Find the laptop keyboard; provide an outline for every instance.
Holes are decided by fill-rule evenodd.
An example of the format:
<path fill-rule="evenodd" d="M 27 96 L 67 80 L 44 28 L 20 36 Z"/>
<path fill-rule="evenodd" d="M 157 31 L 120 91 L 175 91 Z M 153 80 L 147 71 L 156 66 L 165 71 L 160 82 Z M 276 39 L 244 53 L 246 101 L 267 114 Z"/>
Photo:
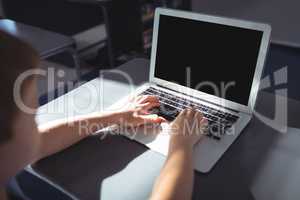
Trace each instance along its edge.
<path fill-rule="evenodd" d="M 169 121 L 173 121 L 180 112 L 184 109 L 189 107 L 193 107 L 200 111 L 203 115 L 208 121 L 208 126 L 209 124 L 207 136 L 211 138 L 216 140 L 220 140 L 227 130 L 231 128 L 233 124 L 237 121 L 239 117 L 230 113 L 219 110 L 202 104 L 197 102 L 191 101 L 187 99 L 180 97 L 152 87 L 150 87 L 141 94 L 143 95 L 154 95 L 158 97 L 161 105 L 157 108 L 152 109 L 152 114 L 157 114 L 163 117 Z"/>

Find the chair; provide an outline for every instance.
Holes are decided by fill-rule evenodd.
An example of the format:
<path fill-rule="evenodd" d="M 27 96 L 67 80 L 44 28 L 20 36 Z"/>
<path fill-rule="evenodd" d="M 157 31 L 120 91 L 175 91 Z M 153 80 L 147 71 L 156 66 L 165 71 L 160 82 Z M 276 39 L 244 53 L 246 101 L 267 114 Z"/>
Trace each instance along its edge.
<path fill-rule="evenodd" d="M 107 47 L 109 63 L 110 67 L 114 67 L 118 65 L 118 59 L 121 55 L 133 53 L 140 54 L 143 52 L 143 47 L 142 26 L 140 6 L 140 0 L 124 0 L 120 1 L 106 0 L 67 0 L 70 2 L 74 3 L 91 4 L 99 7 L 102 11 L 104 18 L 106 28 L 107 36 Z"/>
<path fill-rule="evenodd" d="M 78 78 L 79 80 L 81 75 L 80 70 L 80 65 L 76 50 L 76 45 L 74 40 L 70 37 L 64 36 L 64 35 L 45 30 L 35 27 L 27 25 L 7 19 L 0 19 L 0 30 L 7 32 L 27 42 L 33 46 L 37 51 L 42 59 L 46 59 L 64 52 L 67 52 L 72 57 Z"/>

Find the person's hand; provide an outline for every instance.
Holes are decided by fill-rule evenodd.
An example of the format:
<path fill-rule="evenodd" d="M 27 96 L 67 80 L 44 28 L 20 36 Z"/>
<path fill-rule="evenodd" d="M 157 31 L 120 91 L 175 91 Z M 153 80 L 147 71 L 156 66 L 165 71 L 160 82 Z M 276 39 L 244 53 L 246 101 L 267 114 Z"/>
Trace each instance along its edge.
<path fill-rule="evenodd" d="M 193 149 L 192 148 L 205 134 L 206 133 L 208 124 L 207 119 L 203 118 L 203 116 L 200 112 L 193 108 L 188 108 L 184 110 L 183 110 L 171 124 L 170 127 L 171 134 L 170 145 L 176 148 L 180 147 Z"/>
<path fill-rule="evenodd" d="M 129 100 L 128 104 L 124 110 L 120 112 L 120 114 L 118 118 L 118 124 L 123 126 L 126 127 L 135 127 L 147 124 L 159 124 L 166 121 L 165 119 L 155 114 L 152 114 L 148 111 L 151 109 L 159 106 L 160 105 L 159 100 L 156 96 L 146 95 L 141 95 L 143 96 L 138 96 L 133 98 Z"/>

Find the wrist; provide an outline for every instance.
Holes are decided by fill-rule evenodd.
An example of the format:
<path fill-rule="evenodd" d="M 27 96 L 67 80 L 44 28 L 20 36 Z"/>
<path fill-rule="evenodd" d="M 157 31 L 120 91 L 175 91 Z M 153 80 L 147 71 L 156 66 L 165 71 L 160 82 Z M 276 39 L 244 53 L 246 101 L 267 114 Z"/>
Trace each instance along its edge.
<path fill-rule="evenodd" d="M 128 112 L 122 111 L 117 111 L 119 112 L 114 112 L 112 115 L 112 122 L 117 125 L 122 125 L 126 120 L 127 118 L 128 120 Z"/>
<path fill-rule="evenodd" d="M 193 144 L 185 140 L 183 139 L 185 138 L 176 138 L 176 136 L 171 136 L 170 141 L 169 148 L 169 152 L 172 152 L 176 150 L 179 150 L 187 152 L 193 152 Z"/>

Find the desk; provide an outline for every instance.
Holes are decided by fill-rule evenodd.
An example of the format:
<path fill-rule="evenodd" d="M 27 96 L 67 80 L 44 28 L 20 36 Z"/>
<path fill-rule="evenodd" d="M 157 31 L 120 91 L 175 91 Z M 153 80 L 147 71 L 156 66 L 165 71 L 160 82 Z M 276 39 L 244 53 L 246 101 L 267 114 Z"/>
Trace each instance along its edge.
<path fill-rule="evenodd" d="M 49 182 L 56 187 L 62 189 L 75 199 L 108 199 L 137 200 L 146 199 L 151 192 L 153 183 L 158 174 L 165 160 L 164 156 L 147 149 L 142 145 L 120 136 L 110 136 L 103 140 L 95 136 L 86 139 L 62 152 L 40 161 L 27 169 L 32 173 Z M 264 200 L 280 200 L 284 199 L 295 200 L 299 198 L 300 168 L 300 129 L 294 129 L 290 128 L 287 134 L 282 134 L 270 128 L 255 117 L 241 135 L 220 160 L 210 173 L 206 174 L 196 173 L 195 178 L 193 199 L 232 199 L 245 200 L 249 199 Z M 74 105 L 84 105 L 88 100 L 96 101 L 94 109 L 101 110 L 100 99 L 104 104 L 105 108 L 129 92 L 129 88 L 124 78 L 115 72 L 93 80 L 46 105 L 40 108 L 38 118 L 38 124 L 51 120 L 77 114 L 80 111 L 74 111 Z M 134 77 L 133 81 L 136 86 L 148 79 L 149 65 L 148 60 L 140 59 L 135 59 L 119 67 L 118 70 L 125 72 Z M 268 93 L 261 92 L 258 98 L 257 111 L 272 116 L 275 96 Z M 289 113 L 289 125 L 299 128 L 299 122 L 296 115 L 300 112 L 300 102 L 288 99 Z M 45 110 L 58 107 L 64 100 L 74 98 L 76 99 L 66 104 L 67 108 L 64 113 L 42 114 Z M 96 93 L 88 95 L 87 91 L 92 88 L 98 91 L 101 85 L 104 89 L 101 95 Z M 101 100 L 101 96 L 107 97 Z"/>

